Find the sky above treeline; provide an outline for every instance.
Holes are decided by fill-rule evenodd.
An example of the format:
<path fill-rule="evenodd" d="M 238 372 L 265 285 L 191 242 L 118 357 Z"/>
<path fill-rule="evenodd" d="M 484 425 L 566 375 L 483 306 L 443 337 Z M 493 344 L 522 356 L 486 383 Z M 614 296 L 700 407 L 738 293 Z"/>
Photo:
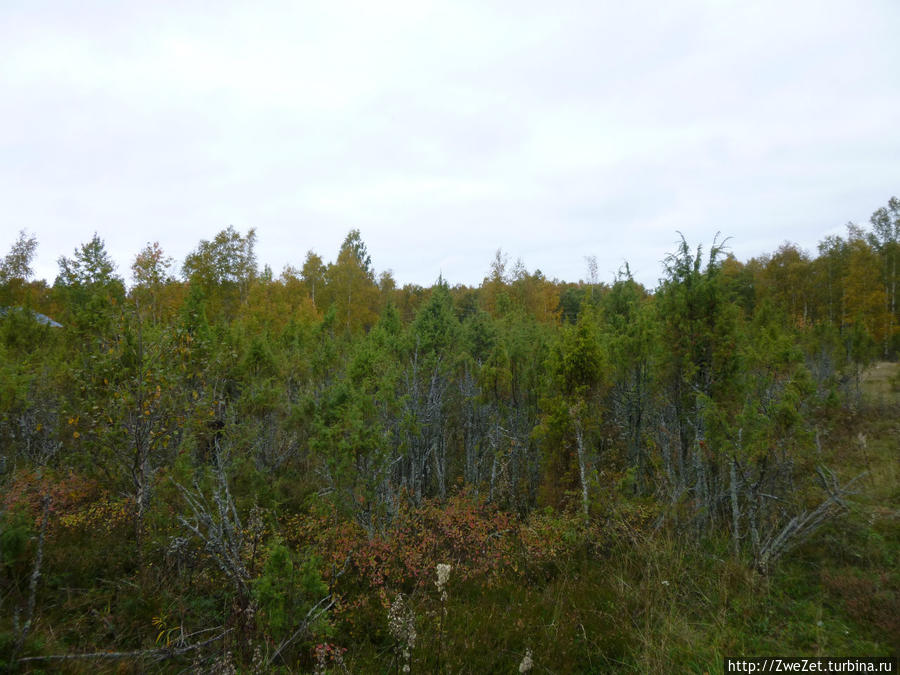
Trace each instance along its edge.
<path fill-rule="evenodd" d="M 4 0 L 0 5 L 0 242 L 4 254 L 22 228 L 39 238 L 36 277 L 54 281 L 58 259 L 98 232 L 127 280 L 132 259 L 147 242 L 157 241 L 177 260 L 227 226 L 258 231 L 258 258 L 278 274 L 286 263 L 300 267 L 309 248 L 332 261 L 349 229 L 359 229 L 378 271 L 390 269 L 398 283 L 432 284 L 440 273 L 451 283 L 480 284 L 498 247 L 551 278 L 574 281 L 587 277 L 585 256 L 596 255 L 600 280 L 610 280 L 627 259 L 637 280 L 654 287 L 681 231 L 691 244 L 710 244 L 717 231 L 731 237 L 730 248 L 741 260 L 774 250 L 787 239 L 810 251 L 827 234 L 842 233 L 848 220 L 862 224 L 900 188 L 900 3 L 895 0 L 816 0 L 572 2 L 428 2 L 147 2 Z"/>

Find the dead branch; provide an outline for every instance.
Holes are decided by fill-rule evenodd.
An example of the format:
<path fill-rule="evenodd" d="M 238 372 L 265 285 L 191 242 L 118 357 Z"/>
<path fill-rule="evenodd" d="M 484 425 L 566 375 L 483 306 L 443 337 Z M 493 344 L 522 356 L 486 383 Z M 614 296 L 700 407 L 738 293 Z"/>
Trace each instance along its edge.
<path fill-rule="evenodd" d="M 218 635 L 197 643 L 175 647 L 167 647 L 151 649 L 115 652 L 97 652 L 24 657 L 17 661 L 21 663 L 27 662 L 80 660 L 109 660 L 150 658 L 156 661 L 160 661 L 180 656 L 192 651 L 200 649 L 223 638 L 235 629 L 227 629 Z"/>
<path fill-rule="evenodd" d="M 841 486 L 833 471 L 821 466 L 816 470 L 828 497 L 812 511 L 806 510 L 795 516 L 779 531 L 770 535 L 760 546 L 756 558 L 756 568 L 765 575 L 773 563 L 785 553 L 809 538 L 829 520 L 839 513 L 845 511 L 849 508 L 844 500 L 848 495 L 856 494 L 848 488 L 869 472 L 864 472 Z"/>
<path fill-rule="evenodd" d="M 222 570 L 231 580 L 241 599 L 245 600 L 249 597 L 248 572 L 242 556 L 243 542 L 243 528 L 228 487 L 227 477 L 218 452 L 216 471 L 219 485 L 212 497 L 213 504 L 209 503 L 199 485 L 195 483 L 193 492 L 175 481 L 175 483 L 193 513 L 192 521 L 180 515 L 178 521 L 200 540 Z"/>
<path fill-rule="evenodd" d="M 335 600 L 334 596 L 330 594 L 324 597 L 309 610 L 298 628 L 288 637 L 283 640 L 278 646 L 272 655 L 266 660 L 266 665 L 273 663 L 286 648 L 295 640 L 306 631 L 311 624 L 323 614 L 333 607 Z"/>

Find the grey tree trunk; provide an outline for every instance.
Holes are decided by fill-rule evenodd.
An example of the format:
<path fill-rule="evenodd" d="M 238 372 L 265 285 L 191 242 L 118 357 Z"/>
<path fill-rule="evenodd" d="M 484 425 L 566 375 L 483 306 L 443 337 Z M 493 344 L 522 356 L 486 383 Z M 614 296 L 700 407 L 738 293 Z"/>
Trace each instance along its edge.
<path fill-rule="evenodd" d="M 580 476 L 582 497 L 582 505 L 585 518 L 589 517 L 589 499 L 587 475 L 586 454 L 584 443 L 584 436 L 582 426 L 579 420 L 575 419 L 576 442 Z"/>

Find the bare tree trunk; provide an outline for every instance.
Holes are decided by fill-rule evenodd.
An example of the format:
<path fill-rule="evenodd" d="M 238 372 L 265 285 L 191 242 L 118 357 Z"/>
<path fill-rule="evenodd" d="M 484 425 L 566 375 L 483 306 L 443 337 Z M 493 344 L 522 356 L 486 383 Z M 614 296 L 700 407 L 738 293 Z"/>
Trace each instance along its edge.
<path fill-rule="evenodd" d="M 584 437 L 581 422 L 577 418 L 574 420 L 575 426 L 577 453 L 581 485 L 582 499 L 582 505 L 585 518 L 589 517 L 589 500 L 587 474 L 586 459 L 586 454 L 584 444 Z"/>
<path fill-rule="evenodd" d="M 495 422 L 494 429 L 491 439 L 491 445 L 493 458 L 492 463 L 489 491 L 489 499 L 492 503 L 495 498 L 495 490 L 499 472 L 499 461 L 500 445 L 499 441 L 500 435 L 500 427 L 499 422 Z"/>
<path fill-rule="evenodd" d="M 738 558 L 740 551 L 740 512 L 738 498 L 738 481 L 736 460 L 733 456 L 730 463 L 730 492 L 732 516 L 732 534 L 734 554 Z"/>
<path fill-rule="evenodd" d="M 889 296 L 888 300 L 889 304 L 889 316 L 888 329 L 885 337 L 884 354 L 885 359 L 889 358 L 890 344 L 894 330 L 894 321 L 896 309 L 896 249 L 892 257 L 892 264 L 891 281 L 889 289 Z"/>
<path fill-rule="evenodd" d="M 49 495 L 44 495 L 42 499 L 42 508 L 41 525 L 34 564 L 29 584 L 29 595 L 26 607 L 25 620 L 22 626 L 10 657 L 10 663 L 16 663 L 18 654 L 20 653 L 31 630 L 36 602 L 37 585 L 41 576 L 41 571 L 43 560 L 43 552 L 50 505 L 52 500 Z M 16 612 L 15 623 L 18 624 L 18 612 Z"/>

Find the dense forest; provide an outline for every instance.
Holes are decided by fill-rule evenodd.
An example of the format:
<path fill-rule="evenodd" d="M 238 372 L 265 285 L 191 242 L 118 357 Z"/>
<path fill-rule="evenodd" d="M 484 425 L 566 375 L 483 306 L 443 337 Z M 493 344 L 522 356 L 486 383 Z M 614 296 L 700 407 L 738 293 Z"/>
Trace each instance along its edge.
<path fill-rule="evenodd" d="M 179 266 L 157 242 L 137 253 L 125 280 L 97 235 L 60 260 L 54 285 L 31 279 L 37 241 L 23 231 L 0 263 L 0 666 L 13 672 L 720 672 L 726 654 L 890 655 L 900 642 L 900 496 L 898 492 L 900 308 L 896 300 L 900 246 L 900 200 L 893 198 L 865 225 L 822 240 L 815 256 L 789 243 L 744 263 L 729 253 L 728 240 L 674 243 L 653 290 L 636 283 L 626 265 L 611 283 L 602 283 L 590 258 L 585 281 L 558 281 L 497 253 L 481 285 L 400 286 L 388 272 L 377 273 L 359 231 L 350 231 L 332 263 L 312 252 L 277 276 L 255 258 L 256 232 L 229 228 L 198 244 Z"/>

